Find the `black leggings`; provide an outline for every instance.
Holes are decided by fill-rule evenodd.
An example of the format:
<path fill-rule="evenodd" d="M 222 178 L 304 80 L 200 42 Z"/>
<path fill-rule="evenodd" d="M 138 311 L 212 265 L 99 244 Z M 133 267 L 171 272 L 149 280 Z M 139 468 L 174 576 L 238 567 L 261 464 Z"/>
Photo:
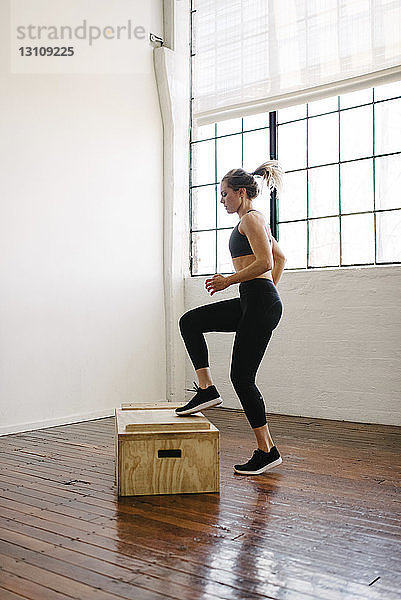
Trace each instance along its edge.
<path fill-rule="evenodd" d="M 208 350 L 203 333 L 210 332 L 236 332 L 233 349 L 230 374 L 230 379 L 243 407 L 245 413 L 252 428 L 260 427 L 266 424 L 266 417 L 264 401 L 255 383 L 256 374 L 273 331 L 279 323 L 283 309 L 281 299 L 273 282 L 269 279 L 257 278 L 239 284 L 240 297 L 213 303 L 190 310 L 181 317 L 179 323 L 181 333 L 195 370 L 202 368 L 209 367 Z"/>

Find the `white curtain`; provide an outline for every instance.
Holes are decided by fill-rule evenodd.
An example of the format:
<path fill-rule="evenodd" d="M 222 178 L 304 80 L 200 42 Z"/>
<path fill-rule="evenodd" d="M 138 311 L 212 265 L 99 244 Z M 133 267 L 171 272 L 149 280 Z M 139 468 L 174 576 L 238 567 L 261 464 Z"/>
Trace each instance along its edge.
<path fill-rule="evenodd" d="M 194 98 L 193 113 L 199 125 L 237 116 L 271 110 L 365 87 L 377 85 L 401 78 L 401 0 L 195 0 L 193 19 L 194 32 L 193 91 Z"/>

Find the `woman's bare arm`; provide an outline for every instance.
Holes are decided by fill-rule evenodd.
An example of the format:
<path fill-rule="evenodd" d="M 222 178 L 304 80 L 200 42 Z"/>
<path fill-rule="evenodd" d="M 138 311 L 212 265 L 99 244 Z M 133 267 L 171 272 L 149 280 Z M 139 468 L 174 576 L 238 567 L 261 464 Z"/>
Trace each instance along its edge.
<path fill-rule="evenodd" d="M 278 282 L 280 279 L 283 272 L 286 261 L 284 254 L 278 244 L 275 238 L 272 236 L 272 249 L 274 265 L 272 271 L 273 283 L 277 286 Z"/>

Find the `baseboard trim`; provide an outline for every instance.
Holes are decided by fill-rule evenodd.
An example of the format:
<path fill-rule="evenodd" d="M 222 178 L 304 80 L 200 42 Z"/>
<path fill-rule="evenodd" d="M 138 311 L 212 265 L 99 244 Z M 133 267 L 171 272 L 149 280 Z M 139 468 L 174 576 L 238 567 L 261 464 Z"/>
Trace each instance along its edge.
<path fill-rule="evenodd" d="M 77 423 L 85 421 L 89 421 L 113 416 L 115 408 L 111 408 L 88 412 L 89 413 L 71 415 L 57 418 L 18 424 L 0 427 L 0 436 L 8 435 L 30 431 Z"/>
<path fill-rule="evenodd" d="M 336 418 L 326 418 L 319 416 L 314 416 L 303 414 L 276 413 L 269 411 L 266 415 L 267 420 L 277 418 L 281 419 L 285 418 L 290 419 L 304 419 L 330 423 L 341 423 L 353 425 L 368 425 L 387 427 L 401 427 L 401 422 L 397 419 L 390 422 L 384 422 L 377 419 L 367 420 L 344 419 Z M 221 405 L 207 410 L 211 411 L 216 410 L 229 411 L 237 413 L 242 413 L 245 419 L 247 419 L 243 410 L 244 409 L 232 407 L 225 407 Z"/>

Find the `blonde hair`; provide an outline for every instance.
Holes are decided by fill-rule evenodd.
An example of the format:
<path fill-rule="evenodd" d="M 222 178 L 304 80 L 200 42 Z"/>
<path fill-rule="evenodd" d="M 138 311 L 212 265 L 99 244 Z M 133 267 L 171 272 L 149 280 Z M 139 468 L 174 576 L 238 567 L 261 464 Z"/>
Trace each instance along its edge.
<path fill-rule="evenodd" d="M 252 174 L 254 176 L 261 176 L 265 180 L 270 191 L 276 190 L 278 195 L 279 195 L 282 190 L 283 178 L 284 172 L 281 166 L 277 160 L 269 160 L 264 163 L 257 168 Z"/>

